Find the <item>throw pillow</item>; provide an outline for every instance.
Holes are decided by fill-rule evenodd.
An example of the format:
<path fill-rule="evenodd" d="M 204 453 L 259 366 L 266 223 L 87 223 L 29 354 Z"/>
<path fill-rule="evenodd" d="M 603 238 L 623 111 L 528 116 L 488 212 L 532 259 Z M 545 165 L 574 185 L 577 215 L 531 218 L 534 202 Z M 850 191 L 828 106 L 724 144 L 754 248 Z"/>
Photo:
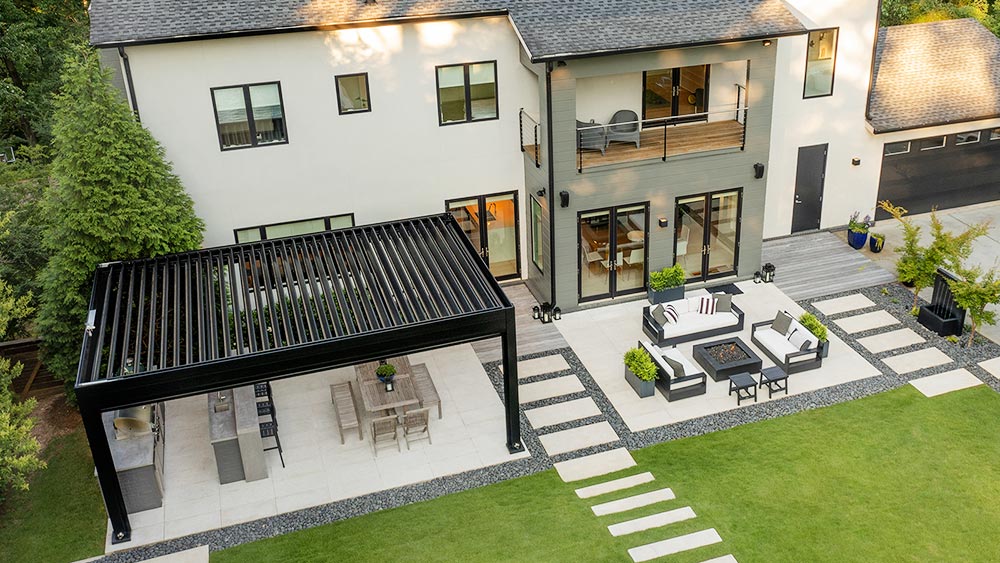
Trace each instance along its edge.
<path fill-rule="evenodd" d="M 715 314 L 716 309 L 715 298 L 711 296 L 704 296 L 700 298 L 699 307 L 699 314 L 711 315 Z"/>
<path fill-rule="evenodd" d="M 676 324 L 679 320 L 679 315 L 673 305 L 669 304 L 663 310 L 667 322 L 671 324 Z"/>
<path fill-rule="evenodd" d="M 803 350 L 808 349 L 810 344 L 809 339 L 807 334 L 801 331 L 797 330 L 793 330 L 788 339 L 789 343 L 796 347 L 798 349 Z M 805 348 L 801 347 L 805 344 Z"/>
<path fill-rule="evenodd" d="M 668 320 L 664 312 L 664 307 L 661 305 L 657 305 L 652 311 L 651 313 L 655 321 L 661 326 L 668 324 Z"/>
<path fill-rule="evenodd" d="M 671 369 L 675 378 L 683 377 L 685 373 L 683 364 L 666 356 L 663 356 L 664 361 L 666 362 Z"/>
<path fill-rule="evenodd" d="M 791 326 L 792 318 L 789 314 L 783 311 L 779 311 L 774 320 L 771 326 L 772 329 L 783 335 L 787 335 Z"/>
<path fill-rule="evenodd" d="M 714 295 L 716 302 L 716 312 L 732 312 L 732 295 L 724 293 L 718 293 Z"/>

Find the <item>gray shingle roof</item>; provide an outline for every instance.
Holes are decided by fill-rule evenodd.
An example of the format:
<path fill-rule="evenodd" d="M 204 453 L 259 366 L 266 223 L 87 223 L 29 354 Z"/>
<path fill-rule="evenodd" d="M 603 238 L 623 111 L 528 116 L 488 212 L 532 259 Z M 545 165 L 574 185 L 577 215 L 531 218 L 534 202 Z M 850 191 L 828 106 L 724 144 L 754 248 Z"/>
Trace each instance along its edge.
<path fill-rule="evenodd" d="M 963 19 L 883 28 L 879 32 L 875 66 L 875 77 L 869 105 L 869 121 L 877 133 L 970 121 L 1000 116 L 1000 40 L 976 20 Z"/>
<path fill-rule="evenodd" d="M 90 7 L 91 41 L 94 45 L 113 45 L 134 42 L 153 42 L 220 34 L 242 34 L 432 16 L 454 16 L 479 13 L 509 13 L 533 58 L 568 57 L 606 52 L 649 49 L 777 36 L 805 32 L 804 27 L 780 0 L 432 0 L 381 0 L 374 4 L 366 4 L 361 0 L 273 0 L 269 2 L 240 0 L 93 0 Z"/>

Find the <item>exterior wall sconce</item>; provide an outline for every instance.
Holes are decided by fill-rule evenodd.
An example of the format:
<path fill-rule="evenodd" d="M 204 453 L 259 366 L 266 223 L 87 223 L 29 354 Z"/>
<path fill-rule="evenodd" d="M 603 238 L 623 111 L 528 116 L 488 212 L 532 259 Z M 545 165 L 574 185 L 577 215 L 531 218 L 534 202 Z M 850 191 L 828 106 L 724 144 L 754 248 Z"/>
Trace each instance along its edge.
<path fill-rule="evenodd" d="M 860 166 L 861 164 L 861 159 L 857 157 L 854 157 L 852 160 L 852 165 L 855 166 Z"/>
<path fill-rule="evenodd" d="M 769 47 L 772 45 L 772 41 L 770 39 L 766 39 L 762 41 L 762 45 L 765 47 Z"/>
<path fill-rule="evenodd" d="M 569 206 L 569 196 L 570 196 L 569 192 L 564 190 L 559 192 L 560 200 L 560 207 L 565 208 Z"/>
<path fill-rule="evenodd" d="M 546 189 L 544 188 L 540 188 L 542 189 L 537 190 L 536 195 L 539 197 L 544 197 L 546 193 Z"/>
<path fill-rule="evenodd" d="M 754 163 L 754 178 L 759 179 L 763 178 L 765 169 L 765 165 L 762 163 Z"/>
<path fill-rule="evenodd" d="M 660 228 L 667 228 L 669 225 L 669 221 L 666 217 L 662 217 L 658 219 L 658 224 Z"/>

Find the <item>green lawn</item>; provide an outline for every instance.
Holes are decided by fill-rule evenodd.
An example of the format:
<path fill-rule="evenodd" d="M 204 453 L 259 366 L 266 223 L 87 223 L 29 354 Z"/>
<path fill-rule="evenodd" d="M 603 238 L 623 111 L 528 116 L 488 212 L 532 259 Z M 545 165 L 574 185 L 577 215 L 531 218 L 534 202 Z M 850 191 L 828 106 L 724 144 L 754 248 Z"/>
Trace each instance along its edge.
<path fill-rule="evenodd" d="M 985 386 L 928 399 L 909 386 L 874 397 L 707 435 L 655 446 L 634 453 L 641 470 L 651 470 L 658 479 L 652 485 L 598 499 L 604 501 L 664 486 L 673 487 L 678 500 L 624 514 L 595 518 L 588 509 L 591 503 L 577 499 L 572 486 L 562 483 L 553 471 L 241 546 L 213 554 L 214 563 L 253 561 L 629 561 L 626 548 L 714 526 L 725 543 L 671 556 L 663 561 L 690 563 L 732 552 L 741 563 L 761 562 L 924 561 L 1000 561 L 1000 462 L 1000 396 Z M 689 504 L 698 515 L 697 519 L 621 538 L 610 537 L 605 525 Z"/>
<path fill-rule="evenodd" d="M 93 473 L 93 463 L 84 431 L 78 430 L 71 434 L 54 439 L 43 452 L 49 466 L 32 477 L 29 491 L 12 493 L 0 511 L 0 561 L 41 561 L 57 563 L 70 562 L 103 554 L 106 516 L 98 485 Z"/>

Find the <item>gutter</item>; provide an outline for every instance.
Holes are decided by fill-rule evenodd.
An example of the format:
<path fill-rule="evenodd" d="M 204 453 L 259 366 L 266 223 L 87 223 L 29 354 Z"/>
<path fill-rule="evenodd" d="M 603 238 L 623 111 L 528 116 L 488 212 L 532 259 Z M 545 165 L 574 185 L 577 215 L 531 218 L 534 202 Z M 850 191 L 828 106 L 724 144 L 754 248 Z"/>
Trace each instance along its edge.
<path fill-rule="evenodd" d="M 871 132 L 875 135 L 917 130 L 953 125 L 983 121 L 1000 119 L 1000 113 L 964 119 L 959 119 L 936 123 L 931 123 L 907 126 L 882 128 L 878 128 L 873 125 L 870 120 L 868 122 Z"/>
<path fill-rule="evenodd" d="M 546 111 L 546 139 L 548 158 L 548 195 L 550 231 L 549 235 L 550 249 L 550 302 L 554 308 L 556 301 L 556 263 L 555 240 L 555 191 L 554 154 L 552 102 L 552 83 L 551 74 L 554 63 L 548 61 L 545 65 Z"/>
<path fill-rule="evenodd" d="M 130 100 L 131 108 L 136 118 L 137 122 L 141 122 L 133 81 L 129 58 L 123 46 L 119 46 L 117 50 L 120 57 L 123 63 L 126 81 Z"/>

